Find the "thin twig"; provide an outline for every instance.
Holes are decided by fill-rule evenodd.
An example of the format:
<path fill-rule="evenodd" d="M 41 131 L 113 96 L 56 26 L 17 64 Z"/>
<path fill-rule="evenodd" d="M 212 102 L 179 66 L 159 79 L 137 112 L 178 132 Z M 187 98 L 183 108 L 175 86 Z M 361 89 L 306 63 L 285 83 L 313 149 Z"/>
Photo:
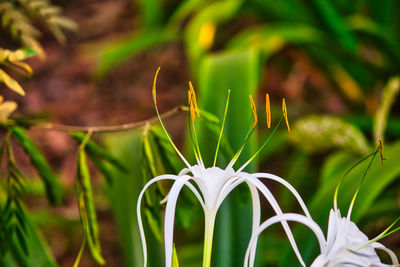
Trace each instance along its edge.
<path fill-rule="evenodd" d="M 94 133 L 116 132 L 121 131 L 125 131 L 130 130 L 144 126 L 146 124 L 150 124 L 154 123 L 158 121 L 158 117 L 156 116 L 149 119 L 136 122 L 123 124 L 119 125 L 103 126 L 79 126 L 59 124 L 49 123 L 44 123 L 30 122 L 30 127 L 33 128 L 50 130 L 68 132 L 73 131 L 86 132 L 90 131 Z M 182 111 L 188 111 L 188 107 L 184 106 L 178 106 L 162 114 L 160 118 L 165 119 L 174 115 Z"/>

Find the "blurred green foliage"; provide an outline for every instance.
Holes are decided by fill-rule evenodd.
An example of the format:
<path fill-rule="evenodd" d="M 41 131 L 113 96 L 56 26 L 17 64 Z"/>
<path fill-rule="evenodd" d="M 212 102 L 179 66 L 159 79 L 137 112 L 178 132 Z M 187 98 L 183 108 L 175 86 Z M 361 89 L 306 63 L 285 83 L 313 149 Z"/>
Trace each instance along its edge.
<path fill-rule="evenodd" d="M 369 153 L 378 140 L 387 135 L 395 139 L 399 136 L 392 122 L 386 133 L 386 122 L 398 91 L 397 78 L 389 82 L 378 108 L 366 110 L 376 114 L 373 122 L 362 108 L 368 106 L 371 95 L 388 82 L 390 78 L 399 74 L 400 60 L 400 20 L 395 11 L 400 7 L 398 1 L 335 1 L 301 0 L 270 1 L 256 0 L 242 1 L 234 0 L 216 1 L 186 0 L 168 5 L 162 1 L 140 1 L 138 13 L 143 24 L 133 31 L 133 35 L 105 45 L 98 58 L 97 77 L 103 78 L 120 63 L 145 51 L 169 42 L 180 42 L 184 44 L 192 75 L 198 83 L 200 107 L 221 117 L 227 90 L 236 88 L 230 95 L 238 100 L 231 103 L 226 138 L 234 149 L 241 145 L 241 136 L 249 126 L 250 118 L 245 100 L 248 94 L 254 94 L 260 82 L 265 63 L 272 64 L 271 58 L 279 58 L 286 49 L 294 50 L 313 65 L 353 110 L 349 117 L 336 117 L 320 114 L 296 119 L 292 133 L 288 135 L 295 151 L 289 163 L 284 163 L 286 177 L 312 204 L 314 214 L 320 216 L 319 223 L 327 218 L 337 180 L 346 169 L 361 156 Z M 240 219 L 246 216 L 226 215 L 224 209 L 219 216 L 224 231 L 221 237 L 217 235 L 213 266 L 240 266 L 241 254 L 230 246 L 238 248 L 246 238 L 239 242 L 233 240 L 238 232 L 246 233 L 245 227 L 240 226 Z M 382 189 L 397 181 L 398 174 L 390 165 L 380 169 L 375 165 L 369 177 L 382 177 L 361 188 L 367 198 L 356 210 L 354 214 L 356 221 L 369 209 L 374 209 L 374 203 L 380 203 Z M 288 247 L 278 237 L 276 233 L 266 233 L 265 241 L 260 240 L 261 254 L 270 257 L 260 257 L 260 266 L 266 263 L 287 266 L 290 257 L 282 257 L 281 253 L 267 253 L 276 248 Z M 284 139 L 278 136 L 276 149 L 272 143 L 273 152 L 262 152 L 260 162 L 265 161 L 288 151 Z M 203 145 L 206 157 L 213 157 L 210 141 L 217 142 L 211 135 L 204 133 Z M 347 153 L 346 165 L 332 165 L 331 159 L 342 153 Z M 385 146 L 385 152 L 390 153 L 393 165 L 399 152 L 388 142 Z M 326 188 L 324 171 L 329 167 L 333 172 L 330 186 Z M 364 168 L 359 167 L 358 172 L 349 177 L 348 181 L 356 182 Z M 346 183 L 341 190 L 351 196 L 355 189 Z M 281 199 L 290 209 L 292 201 L 287 199 L 288 195 L 284 191 Z M 320 161 L 313 163 L 318 155 L 328 156 L 326 163 Z M 252 153 L 250 148 L 258 142 L 255 136 L 247 152 Z M 307 245 L 305 251 L 315 250 L 315 246 Z M 200 126 L 199 135 L 208 131 Z M 349 204 L 349 198 L 345 197 L 342 203 Z M 388 120 L 399 118 L 397 113 Z M 230 227 L 231 224 L 238 226 L 240 230 Z M 307 262 L 311 259 L 308 251 Z M 372 134 L 373 142 L 369 141 Z"/>
<path fill-rule="evenodd" d="M 398 110 L 395 105 L 399 90 L 400 48 L 400 18 L 397 14 L 400 2 L 395 0 L 324 1 L 314 0 L 267 1 L 263 0 L 225 0 L 217 1 L 195 0 L 179 1 L 142 0 L 134 1 L 141 23 L 129 36 L 107 43 L 100 52 L 95 72 L 96 78 L 104 78 L 121 63 L 139 54 L 170 42 L 183 44 L 195 86 L 199 93 L 199 105 L 203 112 L 197 126 L 200 145 L 204 159 L 209 166 L 213 159 L 228 89 L 232 90 L 231 99 L 218 165 L 224 166 L 241 145 L 252 122 L 248 95 L 258 96 L 257 90 L 263 80 L 266 67 L 275 64 L 287 72 L 294 67 L 297 59 L 284 57 L 285 64 L 276 63 L 285 56 L 285 51 L 293 50 L 314 67 L 348 106 L 349 114 L 341 117 L 322 114 L 309 115 L 303 110 L 290 111 L 295 119 L 291 134 L 279 133 L 247 170 L 251 172 L 259 169 L 271 168 L 279 171 L 304 197 L 314 218 L 324 228 L 332 204 L 334 191 L 340 177 L 361 157 L 376 147 L 377 139 L 385 139 L 384 156 L 388 158 L 383 167 L 378 160 L 374 162 L 362 187 L 354 208 L 353 218 L 363 229 L 380 217 L 384 225 L 389 225 L 398 214 L 399 206 L 397 201 L 400 170 L 396 159 L 400 157 L 400 145 L 396 139 L 400 136 Z M 182 167 L 163 132 L 156 126 L 147 124 L 134 131 L 123 134 L 110 134 L 105 137 L 106 149 L 89 139 L 85 132 L 70 133 L 79 143 L 76 166 L 77 195 L 83 233 L 83 249 L 87 243 L 92 257 L 99 263 L 105 263 L 101 254 L 95 200 L 86 157 L 90 158 L 98 171 L 106 178 L 108 193 L 114 213 L 126 266 L 142 266 L 141 242 L 138 231 L 135 207 L 140 190 L 150 178 L 166 172 L 176 174 Z M 0 241 L 11 236 L 13 245 L 1 247 L 0 263 L 5 266 L 56 266 L 47 246 L 24 206 L 23 176 L 20 172 L 9 148 L 9 152 L 3 155 L 7 160 L 8 179 L 2 186 L 0 197 Z M 29 73 L 30 68 L 22 61 L 43 51 L 37 40 L 38 30 L 32 26 L 32 19 L 40 19 L 61 42 L 64 38 L 60 29 L 75 28 L 70 21 L 59 15 L 60 10 L 46 1 L 33 0 L 0 2 L 2 25 L 20 45 L 18 50 L 0 49 L 0 65 Z M 241 266 L 250 233 L 251 210 L 246 191 L 241 188 L 225 201 L 218 216 L 212 265 L 222 267 Z M 180 229 L 174 254 L 174 266 L 196 266 L 201 261 L 202 245 L 202 219 L 199 205 L 194 203 L 192 195 L 186 191 L 178 205 L 176 226 Z M 7 101 L 0 105 L 0 125 L 9 132 L 7 138 L 15 138 L 28 156 L 43 182 L 50 203 L 58 204 L 62 201 L 61 185 L 45 158 L 27 134 L 25 128 L 30 124 L 20 120 L 9 119 L 8 115 L 16 108 Z M 158 183 L 146 197 L 144 208 L 151 266 L 163 266 L 162 234 L 163 206 L 160 202 L 165 196 L 169 184 Z M 272 228 L 261 237 L 258 246 L 258 266 L 297 266 L 294 254 L 279 228 Z M 340 187 L 339 206 L 346 210 L 366 167 L 362 164 L 352 172 Z M 310 233 L 296 226 L 297 235 L 305 261 L 310 264 L 316 253 L 317 244 Z M 267 131 L 263 125 L 250 139 L 239 162 L 245 162 L 265 139 Z M 274 187 L 274 193 L 286 211 L 296 209 L 288 192 Z M 25 92 L 6 71 L 0 69 L 0 82 L 21 95 Z M 367 104 L 371 96 L 382 92 L 382 98 L 375 108 L 369 109 Z M 260 121 L 265 125 L 264 112 L 259 112 Z M 184 142 L 189 152 L 189 140 Z M 270 214 L 267 206 L 264 213 Z"/>

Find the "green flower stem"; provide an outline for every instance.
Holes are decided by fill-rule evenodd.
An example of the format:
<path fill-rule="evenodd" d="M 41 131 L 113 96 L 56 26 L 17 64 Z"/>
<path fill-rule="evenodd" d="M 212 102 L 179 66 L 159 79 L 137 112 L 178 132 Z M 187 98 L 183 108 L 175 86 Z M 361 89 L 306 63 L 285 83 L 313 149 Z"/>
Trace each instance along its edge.
<path fill-rule="evenodd" d="M 212 244 L 213 242 L 214 227 L 216 215 L 216 211 L 211 211 L 206 213 L 205 220 L 205 234 L 204 239 L 203 260 L 203 267 L 210 267 L 211 265 Z"/>

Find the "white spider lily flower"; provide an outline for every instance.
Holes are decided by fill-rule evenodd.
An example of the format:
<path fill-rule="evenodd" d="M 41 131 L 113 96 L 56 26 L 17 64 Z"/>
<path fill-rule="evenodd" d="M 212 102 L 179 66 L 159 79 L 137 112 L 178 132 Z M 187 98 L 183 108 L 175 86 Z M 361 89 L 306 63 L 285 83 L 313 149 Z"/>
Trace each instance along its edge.
<path fill-rule="evenodd" d="M 203 164 L 197 142 L 194 147 L 194 153 L 197 160 L 197 164 L 191 166 L 175 146 L 160 119 L 160 123 L 176 152 L 187 166 L 177 175 L 161 175 L 150 180 L 144 187 L 139 196 L 137 206 L 137 212 L 138 222 L 142 241 L 144 260 L 144 266 L 147 266 L 147 250 L 141 215 L 141 201 L 147 188 L 153 184 L 161 180 L 174 180 L 173 184 L 167 196 L 163 201 L 166 205 L 164 223 L 164 231 L 165 261 L 166 267 L 170 267 L 172 263 L 174 222 L 176 205 L 181 190 L 186 186 L 192 191 L 200 203 L 203 209 L 205 217 L 205 229 L 203 259 L 203 267 L 209 267 L 211 262 L 212 243 L 214 230 L 215 221 L 218 209 L 224 200 L 234 188 L 243 183 L 247 184 L 251 193 L 253 209 L 252 237 L 260 226 L 260 217 L 261 213 L 259 191 L 268 201 L 276 214 L 283 216 L 282 211 L 276 200 L 270 191 L 260 180 L 265 179 L 276 181 L 289 189 L 298 201 L 306 214 L 306 218 L 312 219 L 306 206 L 297 192 L 290 184 L 280 177 L 266 173 L 260 173 L 250 174 L 242 171 L 261 150 L 269 140 L 267 140 L 255 155 L 240 168 L 236 171 L 232 168 L 244 146 L 244 144 L 225 169 L 218 168 L 215 165 L 229 101 L 229 92 L 223 121 L 214 161 L 214 166 L 207 168 Z M 295 252 L 303 266 L 305 265 L 302 259 L 287 221 L 282 220 L 281 223 L 293 247 Z M 195 96 L 191 83 L 190 88 L 188 93 L 189 97 L 190 114 L 189 121 L 191 117 L 193 121 L 198 111 Z M 283 118 L 287 121 L 286 107 L 283 100 L 283 116 L 272 134 L 275 132 Z M 156 104 L 155 89 L 158 70 L 154 79 L 153 90 L 153 94 L 157 115 L 158 113 Z M 252 131 L 257 121 L 255 111 L 255 105 L 253 99 L 250 97 L 255 120 Z M 255 253 L 255 249 L 250 252 L 250 262 L 254 264 Z M 192 123 L 192 130 L 194 131 L 194 124 Z"/>
<path fill-rule="evenodd" d="M 279 214 L 270 218 L 261 224 L 255 235 L 252 236 L 245 256 L 244 267 L 252 266 L 249 262 L 249 255 L 256 245 L 256 240 L 257 236 L 270 226 L 276 223 L 280 223 L 283 221 L 291 221 L 298 222 L 306 226 L 312 230 L 318 241 L 320 249 L 320 255 L 312 262 L 311 267 L 349 267 L 366 266 L 370 267 L 387 266 L 397 266 L 399 262 L 394 252 L 374 240 L 378 238 L 369 240 L 367 236 L 359 230 L 355 223 L 346 217 L 341 217 L 339 210 L 330 210 L 328 229 L 328 235 L 326 240 L 321 229 L 315 221 L 303 215 L 291 213 Z M 382 263 L 375 250 L 383 250 L 391 257 L 392 265 Z"/>
<path fill-rule="evenodd" d="M 314 261 L 311 266 L 313 267 L 332 266 L 342 266 L 346 267 L 357 266 L 391 266 L 381 262 L 381 261 L 375 250 L 382 250 L 388 253 L 393 265 L 398 264 L 398 260 L 396 256 L 393 252 L 374 240 L 377 238 L 369 240 L 367 236 L 358 228 L 356 224 L 347 217 L 342 217 L 339 210 L 331 209 L 329 218 L 327 240 L 325 250 Z"/>
<path fill-rule="evenodd" d="M 357 190 L 351 203 L 346 217 L 341 216 L 340 211 L 337 207 L 337 195 L 340 184 L 347 174 L 357 165 L 369 157 L 373 156 L 369 165 L 360 182 L 362 182 L 375 156 L 382 149 L 381 143 L 377 150 L 366 157 L 357 163 L 343 176 L 338 185 L 335 192 L 334 203 L 334 208 L 330 210 L 327 235 L 326 239 L 320 227 L 309 217 L 297 214 L 279 214 L 269 219 L 262 223 L 257 231 L 252 237 L 245 255 L 244 267 L 253 266 L 249 262 L 249 257 L 250 253 L 254 253 L 257 236 L 267 228 L 273 224 L 284 221 L 293 221 L 298 222 L 310 228 L 317 238 L 320 248 L 320 255 L 312 262 L 311 267 L 349 267 L 366 266 L 370 267 L 389 266 L 398 266 L 398 259 L 394 252 L 387 248 L 377 241 L 382 238 L 388 235 L 387 233 L 390 229 L 400 218 L 399 218 L 382 233 L 375 238 L 370 240 L 357 226 L 354 222 L 350 220 L 352 209 L 360 187 Z M 387 253 L 392 261 L 392 265 L 382 263 L 375 250 L 381 250 Z M 400 227 L 388 233 L 390 234 L 400 229 Z M 296 253 L 297 248 L 294 248 Z M 383 157 L 381 153 L 382 161 Z"/>

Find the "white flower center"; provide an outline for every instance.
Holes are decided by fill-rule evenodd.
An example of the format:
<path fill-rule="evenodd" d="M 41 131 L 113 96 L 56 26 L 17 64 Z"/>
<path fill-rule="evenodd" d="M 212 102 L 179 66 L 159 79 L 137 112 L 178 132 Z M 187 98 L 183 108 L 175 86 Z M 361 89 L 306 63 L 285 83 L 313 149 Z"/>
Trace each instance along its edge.
<path fill-rule="evenodd" d="M 195 166 L 192 166 L 193 179 L 199 187 L 204 199 L 204 203 L 206 208 L 210 210 L 218 210 L 217 204 L 218 198 L 223 191 L 225 185 L 231 180 L 235 179 L 235 171 L 231 168 L 224 170 L 218 167 L 213 167 L 205 168 L 196 164 Z"/>

